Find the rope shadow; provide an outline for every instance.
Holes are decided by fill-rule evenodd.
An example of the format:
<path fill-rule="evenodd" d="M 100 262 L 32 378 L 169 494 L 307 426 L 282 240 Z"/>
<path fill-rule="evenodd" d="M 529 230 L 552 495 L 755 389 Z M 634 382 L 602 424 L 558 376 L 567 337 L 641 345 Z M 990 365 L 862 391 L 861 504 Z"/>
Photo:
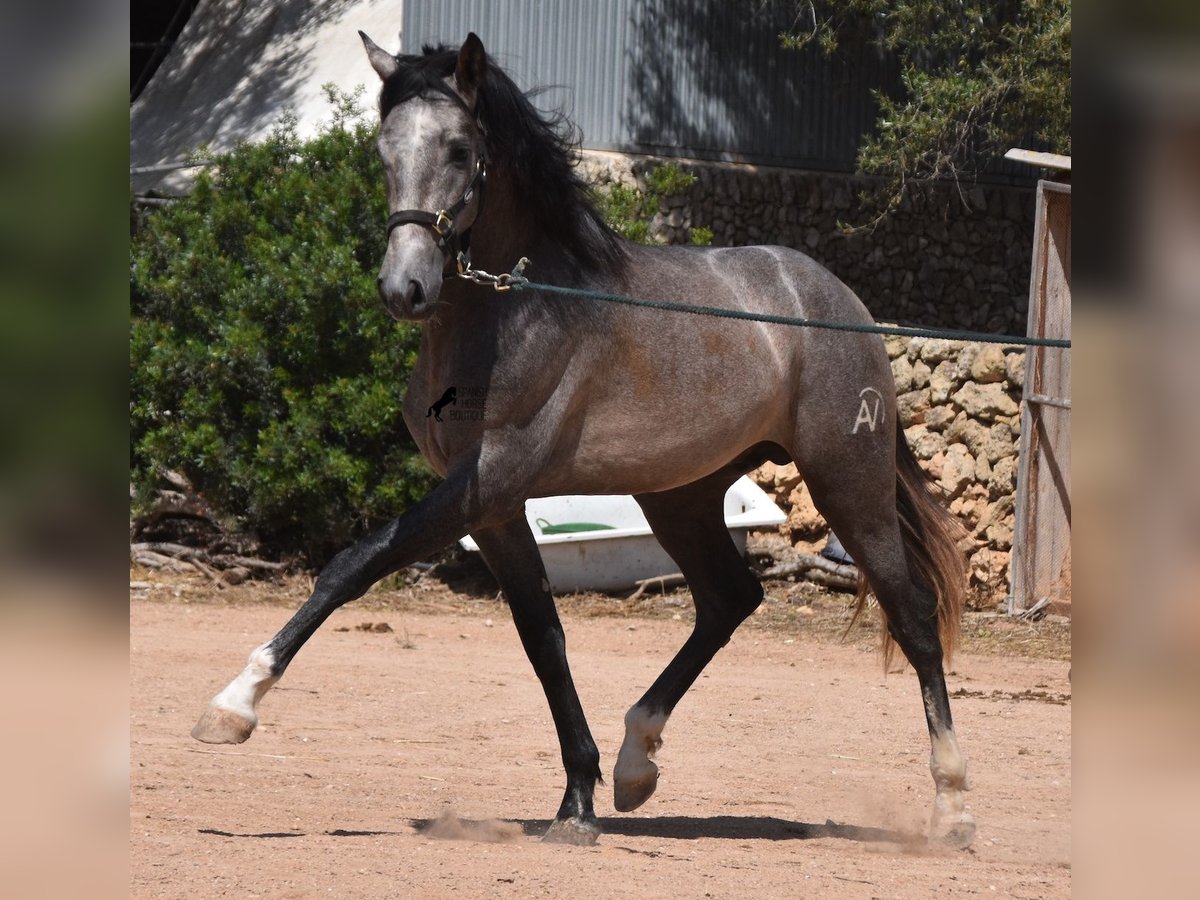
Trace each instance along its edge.
<path fill-rule="evenodd" d="M 231 838 L 273 839 L 309 837 L 309 833 L 301 831 L 246 833 L 238 833 L 212 828 L 200 828 L 197 833 Z M 338 828 L 319 833 L 326 836 L 345 837 L 402 836 L 410 833 L 405 831 L 369 830 L 350 830 Z"/>
<path fill-rule="evenodd" d="M 211 828 L 199 828 L 198 833 L 230 838 L 280 839 L 281 838 L 293 838 L 306 837 L 308 833 L 302 832 L 272 832 L 250 833 L 237 833 Z"/>

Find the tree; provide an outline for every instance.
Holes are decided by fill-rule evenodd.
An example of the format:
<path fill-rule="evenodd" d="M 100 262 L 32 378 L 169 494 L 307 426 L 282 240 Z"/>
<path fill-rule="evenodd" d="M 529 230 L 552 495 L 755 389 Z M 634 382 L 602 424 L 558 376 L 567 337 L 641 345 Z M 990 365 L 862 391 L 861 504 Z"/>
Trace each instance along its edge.
<path fill-rule="evenodd" d="M 980 0 L 806 0 L 798 6 L 796 20 L 780 37 L 784 46 L 795 50 L 815 45 L 827 54 L 835 52 L 841 40 L 867 40 L 895 56 L 901 68 L 903 95 L 890 97 L 875 91 L 879 107 L 876 133 L 868 137 L 859 149 L 857 164 L 862 172 L 883 177 L 879 187 L 863 200 L 875 218 L 864 227 L 872 227 L 898 207 L 913 183 L 934 179 L 962 180 L 974 176 L 979 160 L 1000 157 L 1007 148 L 1031 141 L 1052 152 L 1071 153 L 1071 8 L 1069 0 L 1003 0 L 985 3 Z"/>

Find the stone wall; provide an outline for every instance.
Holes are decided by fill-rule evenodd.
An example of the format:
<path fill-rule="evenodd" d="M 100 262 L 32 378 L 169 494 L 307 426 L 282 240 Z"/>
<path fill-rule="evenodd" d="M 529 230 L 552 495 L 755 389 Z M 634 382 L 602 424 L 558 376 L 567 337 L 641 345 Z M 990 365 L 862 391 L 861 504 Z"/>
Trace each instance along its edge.
<path fill-rule="evenodd" d="M 877 319 L 914 322 L 929 326 L 1024 334 L 1034 219 L 1033 189 L 981 186 L 966 191 L 973 213 L 965 210 L 953 186 L 938 186 L 921 193 L 869 234 L 843 236 L 838 223 L 862 224 L 868 216 L 858 211 L 858 196 L 871 182 L 851 176 L 779 168 L 633 156 L 588 151 L 581 164 L 585 177 L 598 186 L 613 182 L 630 184 L 662 162 L 672 162 L 698 178 L 691 190 L 660 210 L 653 227 L 658 237 L 670 243 L 687 242 L 690 227 L 703 226 L 714 230 L 714 245 L 776 244 L 800 249 L 827 266 L 858 294 Z"/>
<path fill-rule="evenodd" d="M 1018 443 L 1020 428 L 1019 403 L 1026 354 L 1003 350 L 999 345 L 955 342 L 934 339 L 887 337 L 885 341 L 896 384 L 898 413 L 910 445 L 919 462 L 941 488 L 948 508 L 959 519 L 969 536 L 964 543 L 969 569 L 973 606 L 991 607 L 1002 602 L 1009 592 L 1009 562 L 1013 535 Z M 818 552 L 828 535 L 829 528 L 816 510 L 794 465 L 778 466 L 766 464 L 753 475 L 790 517 L 780 531 L 794 544 L 809 552 Z"/>

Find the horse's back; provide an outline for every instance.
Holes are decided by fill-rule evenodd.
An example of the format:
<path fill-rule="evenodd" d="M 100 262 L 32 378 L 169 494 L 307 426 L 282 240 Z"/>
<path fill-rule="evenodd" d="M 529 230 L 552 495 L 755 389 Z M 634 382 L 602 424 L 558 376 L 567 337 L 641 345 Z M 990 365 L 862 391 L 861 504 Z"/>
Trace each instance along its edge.
<path fill-rule="evenodd" d="M 631 255 L 631 286 L 645 289 L 650 295 L 666 299 L 665 294 L 675 294 L 680 302 L 776 315 L 785 315 L 812 319 L 821 318 L 856 324 L 871 324 L 873 320 L 869 312 L 853 291 L 825 266 L 801 251 L 783 246 L 756 245 L 732 247 L 693 247 L 689 246 L 639 247 Z"/>

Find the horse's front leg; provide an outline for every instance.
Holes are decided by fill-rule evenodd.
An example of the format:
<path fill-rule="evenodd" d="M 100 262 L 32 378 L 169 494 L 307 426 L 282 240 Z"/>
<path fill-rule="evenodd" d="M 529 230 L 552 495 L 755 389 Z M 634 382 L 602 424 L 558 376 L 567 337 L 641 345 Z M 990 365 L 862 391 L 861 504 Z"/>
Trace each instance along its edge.
<path fill-rule="evenodd" d="M 506 596 L 523 646 L 546 695 L 557 731 L 567 782 L 565 794 L 555 819 L 543 839 L 547 841 L 586 845 L 594 844 L 601 830 L 593 809 L 593 796 L 596 783 L 601 779 L 598 750 L 591 734 L 568 667 L 564 633 L 551 595 L 542 560 L 532 533 L 522 514 L 505 523 L 471 533 Z"/>
<path fill-rule="evenodd" d="M 257 706 L 264 695 L 282 675 L 296 653 L 335 609 L 361 596 L 382 577 L 438 551 L 465 535 L 471 527 L 487 519 L 487 510 L 479 504 L 473 473 L 452 474 L 448 479 L 399 518 L 372 533 L 337 555 L 322 571 L 311 597 L 272 639 L 252 651 L 246 668 L 212 700 L 191 733 L 196 739 L 209 743 L 239 743 L 246 740 L 257 726 Z M 506 508 L 496 518 L 512 515 Z"/>

